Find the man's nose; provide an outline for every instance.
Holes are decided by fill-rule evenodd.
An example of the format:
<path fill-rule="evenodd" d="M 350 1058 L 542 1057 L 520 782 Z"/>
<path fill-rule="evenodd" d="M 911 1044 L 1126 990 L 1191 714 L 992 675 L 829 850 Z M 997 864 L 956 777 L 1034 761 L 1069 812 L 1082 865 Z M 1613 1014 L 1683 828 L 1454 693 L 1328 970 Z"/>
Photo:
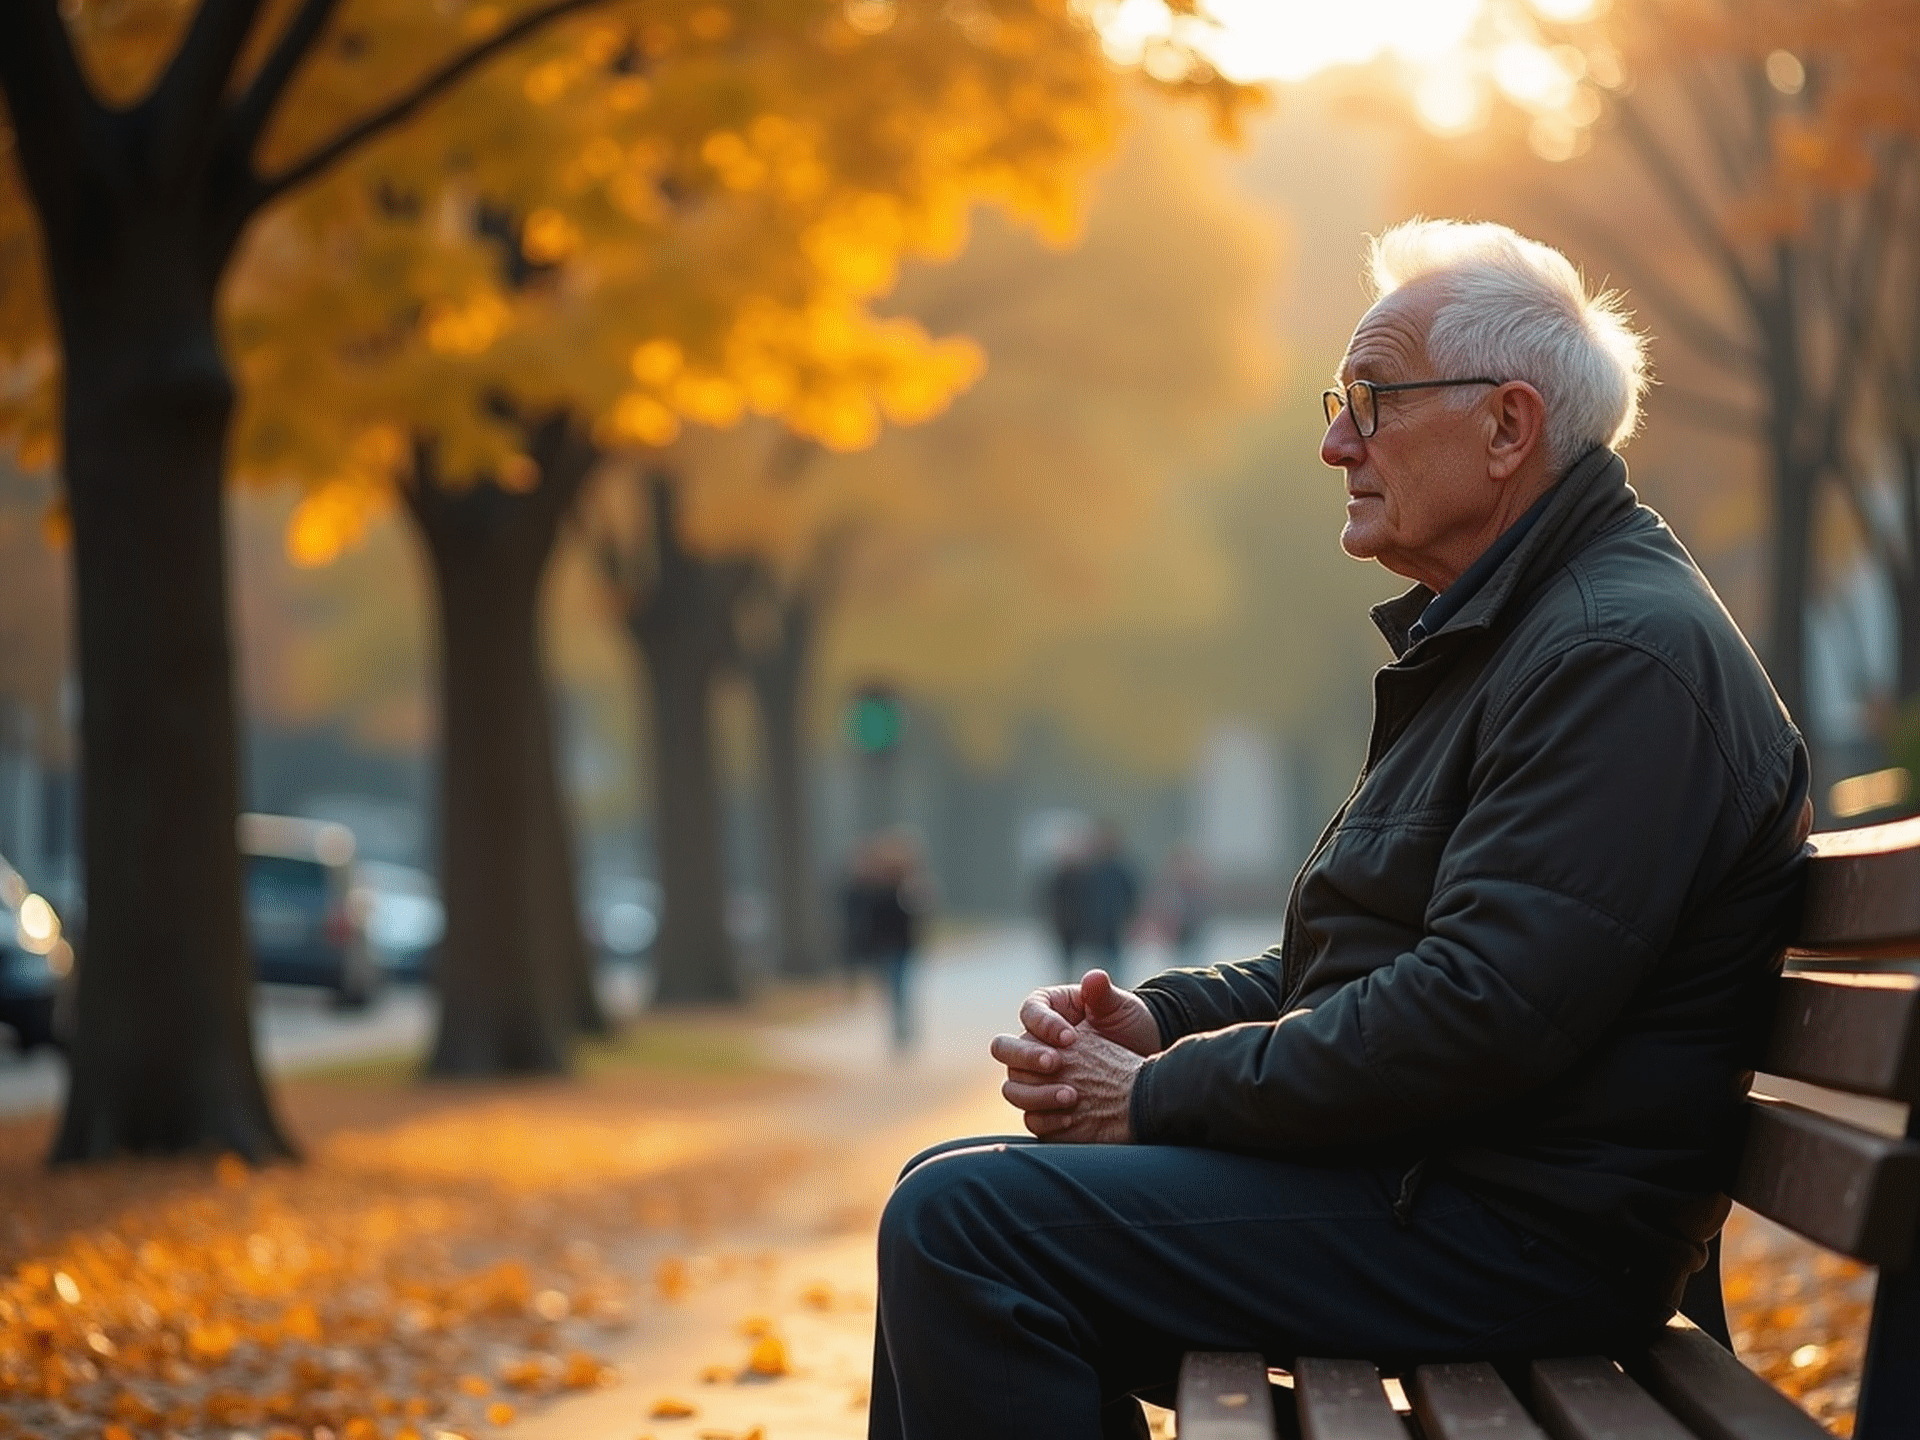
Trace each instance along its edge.
<path fill-rule="evenodd" d="M 1343 468 L 1357 461 L 1363 444 L 1350 407 L 1341 410 L 1329 424 L 1322 441 L 1320 456 L 1324 464 L 1334 468 Z"/>

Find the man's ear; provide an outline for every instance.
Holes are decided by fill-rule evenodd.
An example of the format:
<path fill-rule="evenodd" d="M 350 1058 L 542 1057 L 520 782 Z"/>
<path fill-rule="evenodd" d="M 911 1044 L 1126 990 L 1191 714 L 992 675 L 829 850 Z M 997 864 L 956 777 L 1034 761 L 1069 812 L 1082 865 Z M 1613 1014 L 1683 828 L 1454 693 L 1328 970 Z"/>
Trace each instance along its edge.
<path fill-rule="evenodd" d="M 1493 397 L 1490 412 L 1491 423 L 1488 446 L 1489 477 L 1502 481 L 1509 480 L 1526 466 L 1528 461 L 1545 450 L 1545 408 L 1543 398 L 1535 387 L 1525 381 L 1511 381 L 1499 387 Z"/>

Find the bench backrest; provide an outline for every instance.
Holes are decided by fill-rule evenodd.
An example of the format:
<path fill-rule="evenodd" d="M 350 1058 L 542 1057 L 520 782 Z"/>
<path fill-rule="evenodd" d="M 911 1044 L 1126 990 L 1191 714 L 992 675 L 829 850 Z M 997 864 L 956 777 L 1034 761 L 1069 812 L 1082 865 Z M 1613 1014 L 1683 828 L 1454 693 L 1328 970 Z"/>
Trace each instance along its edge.
<path fill-rule="evenodd" d="M 1733 1193 L 1739 1203 L 1832 1250 L 1880 1268 L 1855 1435 L 1920 1436 L 1920 845 L 1920 819 L 1813 836 L 1802 910 L 1752 1105 L 1751 1123 Z M 1764 1096 L 1768 1075 L 1829 1091 L 1843 1111 L 1847 1095 L 1908 1106 L 1901 1134 Z"/>

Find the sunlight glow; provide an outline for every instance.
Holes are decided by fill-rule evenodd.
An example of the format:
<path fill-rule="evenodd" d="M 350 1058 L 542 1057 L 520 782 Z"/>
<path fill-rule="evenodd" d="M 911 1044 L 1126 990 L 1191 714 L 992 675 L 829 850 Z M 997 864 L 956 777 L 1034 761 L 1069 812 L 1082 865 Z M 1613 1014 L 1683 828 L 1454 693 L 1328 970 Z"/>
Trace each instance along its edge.
<path fill-rule="evenodd" d="M 1465 134 L 1484 123 L 1490 109 L 1490 98 L 1487 88 L 1474 73 L 1457 63 L 1432 66 L 1415 84 L 1413 94 L 1415 109 L 1422 124 L 1434 134 L 1444 136 Z"/>
<path fill-rule="evenodd" d="M 1415 62 L 1436 56 L 1463 42 L 1481 8 L 1481 0 L 1375 0 L 1362 10 L 1307 0 L 1209 0 L 1205 7 L 1218 26 L 1176 19 L 1173 33 L 1190 42 L 1231 79 L 1247 82 L 1269 79 L 1296 80 L 1335 65 L 1361 63 L 1385 53 Z M 1108 50 L 1124 64 L 1152 56 L 1153 41 L 1169 35 L 1168 17 L 1159 0 L 1125 0 L 1102 27 Z"/>
<path fill-rule="evenodd" d="M 1804 88 L 1806 81 L 1806 69 L 1800 59 L 1789 51 L 1776 49 L 1767 56 L 1765 63 L 1765 71 L 1769 81 L 1776 90 L 1785 95 L 1796 95 Z"/>
<path fill-rule="evenodd" d="M 1500 47 L 1494 59 L 1494 77 L 1501 90 L 1516 103 L 1536 111 L 1560 109 L 1571 101 L 1580 72 L 1571 69 L 1558 52 L 1523 42 L 1511 42 Z M 1575 63 L 1580 63 L 1578 53 L 1574 51 Z"/>
<path fill-rule="evenodd" d="M 1610 8 L 1606 0 L 1529 0 L 1533 10 L 1546 20 L 1562 23 L 1576 23 L 1594 18 Z"/>
<path fill-rule="evenodd" d="M 1578 25 L 1607 11 L 1611 0 L 1372 0 L 1364 8 L 1318 0 L 1201 0 L 1206 19 L 1169 15 L 1167 0 L 1081 0 L 1098 14 L 1106 47 L 1118 63 L 1140 65 L 1158 79 L 1177 80 L 1184 72 L 1183 46 L 1204 55 L 1225 77 L 1242 82 L 1302 80 L 1324 70 L 1385 60 L 1422 125 L 1437 136 L 1460 135 L 1486 124 L 1500 98 L 1528 116 L 1529 147 L 1543 159 L 1559 162 L 1586 151 L 1605 91 L 1621 86 L 1626 76 L 1618 55 L 1600 42 L 1581 47 L 1557 42 L 1553 25 Z M 1795 57 L 1778 51 L 1768 60 L 1769 74 L 1783 90 L 1794 83 Z"/>

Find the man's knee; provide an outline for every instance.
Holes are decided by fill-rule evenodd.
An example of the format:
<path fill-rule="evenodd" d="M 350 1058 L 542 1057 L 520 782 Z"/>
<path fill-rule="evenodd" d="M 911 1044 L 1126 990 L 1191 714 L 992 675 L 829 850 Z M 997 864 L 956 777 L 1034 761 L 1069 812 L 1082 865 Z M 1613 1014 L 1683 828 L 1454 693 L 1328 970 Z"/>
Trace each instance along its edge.
<path fill-rule="evenodd" d="M 954 1260 L 962 1253 L 976 1249 L 979 1241 L 999 1226 L 987 1213 L 1000 1198 L 996 1174 L 1004 1181 L 1004 1142 L 982 1141 L 935 1147 L 910 1161 L 887 1203 L 879 1225 L 879 1258 L 883 1286 L 890 1275 L 928 1260 Z"/>
<path fill-rule="evenodd" d="M 929 1162 L 963 1151 L 999 1147 L 1030 1142 L 1023 1137 L 1011 1136 L 977 1136 L 950 1140 L 938 1143 L 919 1152 L 905 1163 L 896 1178 L 896 1186 L 910 1174 Z"/>

